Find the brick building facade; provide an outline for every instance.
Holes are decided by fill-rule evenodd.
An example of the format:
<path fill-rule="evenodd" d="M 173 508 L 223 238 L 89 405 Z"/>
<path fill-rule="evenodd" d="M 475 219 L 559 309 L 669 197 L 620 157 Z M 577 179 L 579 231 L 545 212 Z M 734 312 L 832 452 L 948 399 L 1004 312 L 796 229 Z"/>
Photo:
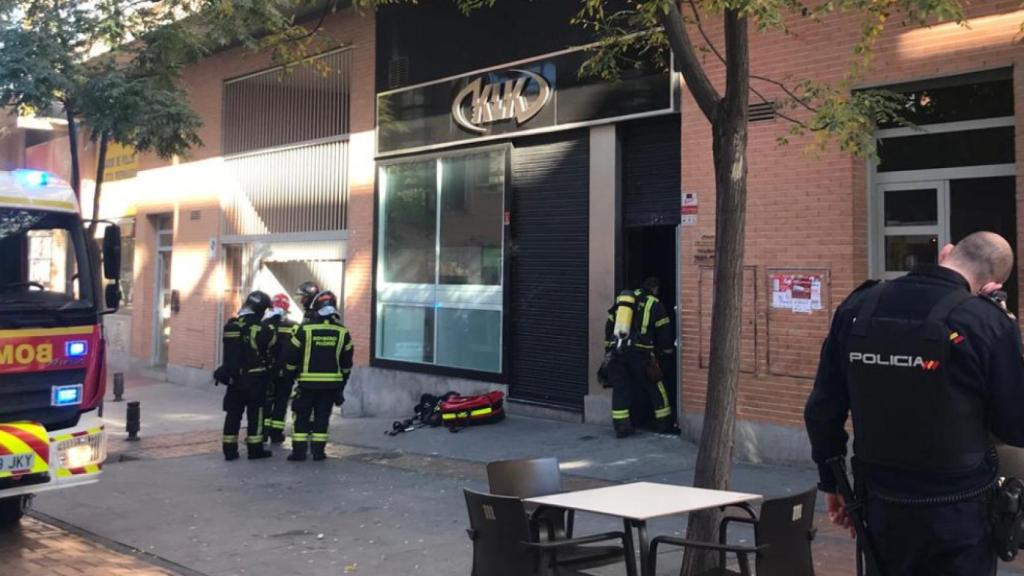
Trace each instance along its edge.
<path fill-rule="evenodd" d="M 344 125 L 327 137 L 274 140 L 272 122 L 238 112 L 270 66 L 269 59 L 236 48 L 212 56 L 184 73 L 190 100 L 203 119 L 203 147 L 175 162 L 138 158 L 135 175 L 104 185 L 103 216 L 134 222 L 132 306 L 109 319 L 108 334 L 122 362 L 137 366 L 166 365 L 168 379 L 205 385 L 218 359 L 218 329 L 249 288 L 292 290 L 296 279 L 323 272 L 344 296 L 345 321 L 355 335 L 358 368 L 346 410 L 352 414 L 405 416 L 422 391 L 505 389 L 517 411 L 567 419 L 608 422 L 611 395 L 593 376 L 601 359 L 607 306 L 618 291 L 651 274 L 661 275 L 679 334 L 679 366 L 667 384 L 681 398 L 680 423 L 693 436 L 699 435 L 709 355 L 715 203 L 709 126 L 676 75 L 640 74 L 622 84 L 634 97 L 619 101 L 610 86 L 576 80 L 567 70 L 588 38 L 578 30 L 537 22 L 568 24 L 574 6 L 545 5 L 552 13 L 539 19 L 536 5 L 510 0 L 466 20 L 453 9 L 387 8 L 375 15 L 346 9 L 325 19 L 324 28 L 345 53 Z M 895 275 L 973 227 L 991 223 L 1009 226 L 1021 247 L 1024 185 L 1015 173 L 1024 156 L 1020 28 L 1024 13 L 1015 1 L 989 0 L 969 7 L 970 26 L 889 27 L 879 40 L 870 70 L 852 89 L 886 86 L 921 98 L 951 98 L 962 104 L 943 122 L 925 121 L 920 130 L 882 128 L 881 165 L 828 148 L 820 153 L 806 153 L 811 135 L 778 146 L 790 125 L 763 107 L 750 128 L 746 267 L 737 449 L 747 459 L 804 460 L 808 455 L 801 414 L 833 310 L 863 279 Z M 793 22 L 788 35 L 751 33 L 752 72 L 789 83 L 805 78 L 838 83 L 846 74 L 860 27 L 855 15 Z M 514 87 L 522 68 L 544 79 L 523 79 L 527 103 L 551 91 L 533 120 L 483 126 L 456 117 L 457 97 L 475 84 Z M 930 153 L 931 134 L 944 134 L 945 150 L 977 149 L 976 159 Z M 342 206 L 341 225 L 319 223 L 309 206 Z M 699 203 L 695 223 L 678 215 L 683 194 Z M 779 87 L 755 79 L 754 86 L 770 100 L 782 99 Z M 458 239 L 446 237 L 442 221 L 466 223 Z M 426 281 L 413 278 L 423 258 L 435 259 Z M 340 165 L 331 182 L 317 184 L 315 175 Z M 318 101 L 294 97 L 295 109 L 316 108 Z M 170 275 L 161 283 L 160 258 L 171 258 Z M 722 71 L 707 54 L 713 80 L 721 84 Z M 392 259 L 410 267 L 397 277 L 389 266 Z M 278 145 L 259 144 L 249 127 Z M 277 183 L 273 190 L 253 183 L 253 177 Z M 405 202 L 403 212 L 392 212 L 395 197 Z M 420 233 L 437 246 L 408 240 Z M 711 39 L 721 34 L 706 20 Z M 158 342 L 169 328 L 166 351 Z M 456 184 L 437 174 L 458 174 Z"/>

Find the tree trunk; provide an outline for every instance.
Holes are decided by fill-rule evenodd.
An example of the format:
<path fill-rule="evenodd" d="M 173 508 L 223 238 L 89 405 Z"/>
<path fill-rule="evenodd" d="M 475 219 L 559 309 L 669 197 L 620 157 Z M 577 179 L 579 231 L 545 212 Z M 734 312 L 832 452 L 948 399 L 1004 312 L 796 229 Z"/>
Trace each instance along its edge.
<path fill-rule="evenodd" d="M 89 237 L 93 238 L 98 224 L 101 193 L 105 174 L 105 164 L 108 148 L 108 133 L 102 133 L 99 141 L 93 204 L 92 220 L 89 225 Z"/>
<path fill-rule="evenodd" d="M 747 22 L 733 11 L 726 10 L 725 17 L 727 64 L 727 85 L 726 92 L 712 119 L 714 165 L 716 185 L 716 234 L 713 302 L 707 395 L 702 434 L 696 464 L 694 484 L 699 487 L 724 490 L 728 488 L 732 461 L 740 355 L 743 291 L 747 165 L 746 161 L 749 72 Z M 721 511 L 690 514 L 686 539 L 700 541 L 716 541 Z M 697 574 L 714 566 L 718 556 L 713 553 L 692 553 L 685 556 L 681 572 L 683 576 Z"/>
<path fill-rule="evenodd" d="M 65 103 L 64 106 L 68 123 L 68 134 L 71 165 L 71 185 L 77 199 L 81 202 L 80 189 L 81 184 L 78 143 L 78 129 L 75 118 L 73 108 L 69 103 Z"/>

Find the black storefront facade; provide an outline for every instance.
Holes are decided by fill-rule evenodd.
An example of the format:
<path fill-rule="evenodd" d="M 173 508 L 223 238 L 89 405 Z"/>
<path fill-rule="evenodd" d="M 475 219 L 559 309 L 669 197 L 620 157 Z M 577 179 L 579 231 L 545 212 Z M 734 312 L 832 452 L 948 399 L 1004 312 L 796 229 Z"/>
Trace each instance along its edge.
<path fill-rule="evenodd" d="M 677 256 L 680 195 L 680 135 L 677 79 L 656 63 L 625 71 L 617 82 L 579 75 L 589 41 L 584 31 L 570 25 L 573 6 L 512 2 L 466 17 L 444 4 L 383 9 L 377 18 L 377 176 L 374 263 L 373 367 L 393 375 L 388 380 L 414 394 L 451 388 L 466 392 L 503 385 L 514 403 L 556 416 L 600 422 L 609 418 L 610 396 L 593 377 L 601 358 L 605 312 L 616 292 L 654 274 L 661 279 L 670 308 L 677 296 Z"/>

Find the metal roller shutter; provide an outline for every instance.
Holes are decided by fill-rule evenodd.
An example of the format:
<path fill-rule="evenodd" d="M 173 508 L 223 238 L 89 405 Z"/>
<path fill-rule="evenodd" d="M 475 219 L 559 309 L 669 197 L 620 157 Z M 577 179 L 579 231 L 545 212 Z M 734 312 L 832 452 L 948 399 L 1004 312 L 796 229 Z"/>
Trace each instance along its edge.
<path fill-rule="evenodd" d="M 584 397 L 588 389 L 587 366 L 588 329 L 588 226 L 589 164 L 587 133 L 574 133 L 544 140 L 531 140 L 515 147 L 512 156 L 511 232 L 510 266 L 511 284 L 509 299 L 511 310 L 506 316 L 509 338 L 510 398 L 582 411 Z"/>
<path fill-rule="evenodd" d="M 648 120 L 619 125 L 622 146 L 623 178 L 622 203 L 623 225 L 627 227 L 665 225 L 677 225 L 680 220 L 679 210 L 681 201 L 680 180 L 681 152 L 680 115 L 671 115 Z"/>

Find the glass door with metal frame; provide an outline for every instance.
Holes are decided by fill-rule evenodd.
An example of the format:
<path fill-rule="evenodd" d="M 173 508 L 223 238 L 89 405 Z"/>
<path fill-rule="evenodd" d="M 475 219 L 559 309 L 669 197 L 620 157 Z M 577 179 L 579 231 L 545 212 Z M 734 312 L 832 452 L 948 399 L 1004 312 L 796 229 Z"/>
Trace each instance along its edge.
<path fill-rule="evenodd" d="M 901 276 L 920 264 L 937 263 L 940 248 L 949 241 L 948 196 L 948 181 L 920 181 L 877 185 L 877 206 L 878 211 L 879 235 L 877 246 L 877 259 L 882 278 L 889 279 Z"/>
<path fill-rule="evenodd" d="M 171 278 L 173 239 L 173 217 L 169 214 L 154 217 L 157 241 L 156 276 L 156 294 L 154 314 L 154 340 L 153 363 L 158 366 L 163 366 L 167 364 L 171 333 L 170 321 L 172 313 L 171 305 L 172 299 Z"/>

